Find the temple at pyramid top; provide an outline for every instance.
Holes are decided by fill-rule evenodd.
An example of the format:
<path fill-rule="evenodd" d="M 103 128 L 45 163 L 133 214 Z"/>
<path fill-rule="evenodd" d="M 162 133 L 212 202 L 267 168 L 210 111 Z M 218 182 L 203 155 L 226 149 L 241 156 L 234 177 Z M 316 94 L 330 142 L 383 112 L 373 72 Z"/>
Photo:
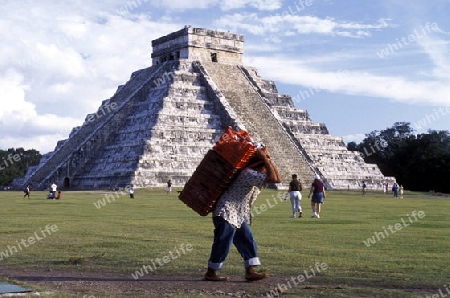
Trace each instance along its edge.
<path fill-rule="evenodd" d="M 222 32 L 200 28 L 195 28 L 188 26 L 178 31 L 152 41 L 153 52 L 151 56 L 153 65 L 157 65 L 164 62 L 180 59 L 188 59 L 209 62 L 214 62 L 234 64 L 242 64 L 244 36 L 242 35 L 226 32 Z"/>
<path fill-rule="evenodd" d="M 384 182 L 393 181 L 393 177 L 384 177 L 376 164 L 367 164 L 358 152 L 348 151 L 341 137 L 331 136 L 325 124 L 312 121 L 308 111 L 296 108 L 291 96 L 279 93 L 274 81 L 262 78 L 256 68 L 242 64 L 244 36 L 237 34 L 200 28 L 186 27 L 178 31 L 153 40 L 152 66 L 132 72 L 129 80 L 118 88 L 109 99 L 103 100 L 97 111 L 87 115 L 83 124 L 73 129 L 68 138 L 57 142 L 55 150 L 44 155 L 37 166 L 30 167 L 24 178 L 16 179 L 13 183 L 19 189 L 29 184 L 33 190 L 47 188 L 55 182 L 61 189 L 117 189 L 132 185 L 136 187 L 164 187 L 170 178 L 175 188 L 182 188 L 189 179 L 206 154 L 229 126 L 238 131 L 245 130 L 256 140 L 266 144 L 273 160 L 280 172 L 283 182 L 275 187 L 283 188 L 290 183 L 292 173 L 297 175 L 307 190 L 315 174 L 319 175 L 329 189 L 358 189 L 363 180 L 371 189 L 381 188 Z"/>

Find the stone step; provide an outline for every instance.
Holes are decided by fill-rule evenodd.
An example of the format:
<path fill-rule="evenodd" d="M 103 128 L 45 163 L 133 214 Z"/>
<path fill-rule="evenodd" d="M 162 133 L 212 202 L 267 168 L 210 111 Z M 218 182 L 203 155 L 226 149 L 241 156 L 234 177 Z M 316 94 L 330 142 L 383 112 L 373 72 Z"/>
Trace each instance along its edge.
<path fill-rule="evenodd" d="M 259 95 L 237 66 L 233 65 L 217 65 L 213 63 L 202 63 L 209 75 L 217 85 L 219 89 L 235 111 L 248 132 L 252 135 L 254 139 L 266 143 L 274 161 L 280 172 L 283 178 L 283 183 L 288 183 L 292 174 L 296 173 L 303 179 L 305 179 L 304 183 L 311 180 L 313 173 L 301 156 L 299 152 L 270 110 L 264 103 Z M 290 156 L 287 162 L 286 156 Z"/>

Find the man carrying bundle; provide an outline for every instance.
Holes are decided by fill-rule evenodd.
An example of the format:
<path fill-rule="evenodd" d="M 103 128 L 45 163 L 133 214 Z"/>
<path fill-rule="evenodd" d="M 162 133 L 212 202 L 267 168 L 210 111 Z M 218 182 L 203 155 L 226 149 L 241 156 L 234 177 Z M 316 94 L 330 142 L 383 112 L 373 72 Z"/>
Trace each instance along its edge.
<path fill-rule="evenodd" d="M 245 279 L 248 281 L 254 281 L 269 277 L 268 273 L 258 273 L 253 268 L 261 264 L 258 257 L 257 246 L 249 226 L 251 218 L 251 207 L 263 187 L 270 183 L 281 183 L 280 174 L 272 162 L 264 146 L 260 144 L 259 148 L 254 155 L 249 161 L 247 166 L 242 170 L 220 197 L 213 211 L 213 222 L 215 227 L 214 236 L 210 257 L 208 261 L 208 270 L 204 276 L 204 279 L 210 281 L 226 281 L 230 278 L 217 275 L 216 271 L 222 269 L 224 262 L 228 255 L 231 245 L 234 244 L 244 260 L 245 264 Z"/>

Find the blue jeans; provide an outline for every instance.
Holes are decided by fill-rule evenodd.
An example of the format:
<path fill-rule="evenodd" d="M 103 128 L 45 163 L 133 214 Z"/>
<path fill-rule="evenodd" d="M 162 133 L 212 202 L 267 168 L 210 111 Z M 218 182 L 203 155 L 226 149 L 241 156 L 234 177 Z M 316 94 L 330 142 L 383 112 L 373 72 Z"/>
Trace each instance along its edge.
<path fill-rule="evenodd" d="M 214 234 L 214 241 L 212 245 L 211 254 L 208 263 L 208 267 L 215 270 L 219 270 L 223 268 L 223 264 L 228 255 L 231 245 L 233 243 L 244 260 L 244 264 L 245 268 L 252 266 L 260 265 L 260 261 L 257 255 L 257 245 L 254 240 L 253 235 L 247 223 L 243 223 L 239 229 L 229 223 L 220 216 L 213 217 L 213 222 L 215 227 Z"/>

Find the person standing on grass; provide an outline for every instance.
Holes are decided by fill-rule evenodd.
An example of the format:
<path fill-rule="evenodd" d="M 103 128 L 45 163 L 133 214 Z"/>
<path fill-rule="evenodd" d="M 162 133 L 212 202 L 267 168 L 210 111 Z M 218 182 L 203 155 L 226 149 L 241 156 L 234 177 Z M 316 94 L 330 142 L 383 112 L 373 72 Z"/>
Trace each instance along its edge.
<path fill-rule="evenodd" d="M 57 186 L 54 182 L 51 186 L 51 191 L 53 199 L 54 198 L 56 197 Z"/>
<path fill-rule="evenodd" d="M 27 195 L 29 200 L 30 198 L 30 187 L 28 184 L 24 191 L 24 193 L 23 200 Z"/>
<path fill-rule="evenodd" d="M 170 194 L 172 189 L 172 183 L 170 178 L 167 182 L 167 194 Z"/>
<path fill-rule="evenodd" d="M 366 188 L 367 186 L 364 180 L 362 183 L 362 195 L 365 196 L 366 194 Z"/>
<path fill-rule="evenodd" d="M 280 175 L 270 158 L 265 149 L 258 149 L 254 156 L 250 160 L 248 166 L 243 169 L 219 198 L 213 212 L 214 238 L 208 263 L 208 269 L 204 276 L 204 280 L 211 281 L 228 281 L 229 277 L 220 276 L 215 272 L 223 268 L 224 262 L 228 255 L 231 245 L 234 244 L 244 260 L 245 274 L 246 281 L 255 281 L 269 277 L 269 273 L 264 273 L 256 272 L 254 267 L 261 264 L 258 256 L 257 245 L 250 230 L 251 214 L 251 206 L 256 199 L 263 187 L 270 183 L 281 183 Z"/>
<path fill-rule="evenodd" d="M 135 192 L 133 185 L 131 185 L 129 189 L 130 199 L 134 199 L 134 190 Z"/>
<path fill-rule="evenodd" d="M 298 212 L 298 218 L 302 217 L 302 211 L 301 204 L 302 194 L 301 196 L 302 187 L 301 183 L 298 179 L 297 175 L 293 173 L 291 182 L 289 184 L 289 189 L 288 189 L 290 197 L 291 202 L 292 212 L 291 218 L 296 218 L 296 212 Z"/>
<path fill-rule="evenodd" d="M 398 199 L 398 197 L 399 187 L 397 183 L 395 182 L 393 185 L 392 190 L 394 198 Z"/>
<path fill-rule="evenodd" d="M 321 206 L 324 202 L 325 197 L 326 199 L 326 194 L 324 185 L 322 181 L 321 180 L 319 175 L 315 175 L 314 177 L 314 181 L 312 184 L 308 197 L 309 199 L 312 193 L 311 205 L 312 211 L 311 217 L 320 218 Z"/>

